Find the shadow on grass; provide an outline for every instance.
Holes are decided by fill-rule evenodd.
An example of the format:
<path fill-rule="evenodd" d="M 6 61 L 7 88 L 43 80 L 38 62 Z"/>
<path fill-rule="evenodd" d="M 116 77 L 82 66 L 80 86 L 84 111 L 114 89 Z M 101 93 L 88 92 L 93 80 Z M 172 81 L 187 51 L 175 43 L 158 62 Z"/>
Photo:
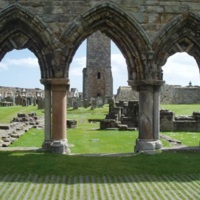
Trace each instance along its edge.
<path fill-rule="evenodd" d="M 192 174 L 196 174 L 200 173 L 200 153 L 164 152 L 160 154 L 154 155 L 139 154 L 134 156 L 102 157 L 73 156 L 62 155 L 46 153 L 4 152 L 0 152 L 0 157 L 1 161 L 0 168 L 0 175 L 13 174 L 19 174 L 24 175 L 35 174 L 44 176 L 49 175 L 64 175 L 68 177 L 77 176 L 93 176 L 97 177 L 102 176 L 117 176 L 140 175 L 154 175 L 152 176 L 168 175 L 172 176 L 177 174 L 181 175 Z"/>

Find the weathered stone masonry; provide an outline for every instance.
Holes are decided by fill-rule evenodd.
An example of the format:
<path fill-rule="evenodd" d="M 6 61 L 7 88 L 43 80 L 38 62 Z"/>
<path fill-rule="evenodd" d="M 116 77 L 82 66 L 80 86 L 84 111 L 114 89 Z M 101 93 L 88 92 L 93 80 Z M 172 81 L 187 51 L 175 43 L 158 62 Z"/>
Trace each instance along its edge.
<path fill-rule="evenodd" d="M 170 0 L 107 0 L 58 0 L 0 0 L 0 61 L 5 54 L 13 49 L 20 49 L 27 48 L 33 52 L 37 57 L 39 61 L 41 73 L 41 81 L 44 85 L 45 89 L 45 132 L 44 147 L 53 152 L 65 153 L 69 152 L 65 126 L 67 117 L 63 114 L 66 109 L 66 91 L 69 87 L 70 83 L 68 79 L 69 75 L 69 67 L 75 53 L 80 44 L 90 35 L 98 30 L 104 33 L 117 44 L 126 60 L 128 75 L 128 84 L 139 92 L 139 136 L 137 142 L 137 151 L 155 151 L 161 147 L 159 137 L 159 93 L 160 87 L 163 83 L 161 66 L 165 63 L 168 57 L 176 52 L 186 52 L 194 57 L 199 65 L 200 61 L 200 2 L 196 0 L 187 1 L 183 0 L 174 1 Z"/>

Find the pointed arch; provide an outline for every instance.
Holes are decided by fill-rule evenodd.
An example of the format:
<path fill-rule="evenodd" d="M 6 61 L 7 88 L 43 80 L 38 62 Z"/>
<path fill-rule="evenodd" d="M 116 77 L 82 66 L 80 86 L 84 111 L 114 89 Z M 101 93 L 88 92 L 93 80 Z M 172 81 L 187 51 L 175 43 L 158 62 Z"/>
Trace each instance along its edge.
<path fill-rule="evenodd" d="M 66 70 L 66 75 L 68 72 L 69 66 L 75 53 L 79 46 L 89 35 L 98 30 L 104 33 L 113 40 L 121 51 L 125 58 L 127 63 L 128 69 L 128 74 L 129 80 L 136 79 L 144 79 L 144 71 L 143 69 L 146 64 L 146 52 L 151 51 L 151 47 L 149 39 L 142 28 L 138 22 L 122 10 L 115 5 L 111 3 L 107 3 L 100 4 L 96 6 L 82 14 L 73 21 L 67 28 L 62 35 L 60 39 L 63 43 L 67 45 L 66 50 L 66 61 L 67 65 Z"/>
<path fill-rule="evenodd" d="M 195 58 L 197 62 L 199 67 L 200 67 L 200 16 L 197 15 L 191 12 L 186 12 L 179 15 L 172 19 L 169 23 L 165 25 L 154 40 L 153 45 L 153 50 L 155 51 L 154 58 L 157 66 L 160 67 L 164 65 L 167 60 L 168 57 L 176 53 L 177 52 L 187 52 L 187 53 Z"/>
<path fill-rule="evenodd" d="M 48 78 L 53 76 L 53 70 L 51 66 L 52 60 L 51 62 L 52 57 L 51 53 L 52 53 L 50 49 L 52 49 L 51 44 L 51 34 L 46 25 L 38 18 L 33 14 L 24 9 L 23 7 L 17 4 L 13 4 L 0 12 L 0 61 L 6 53 L 14 49 L 22 49 L 27 48 L 35 54 L 38 59 L 40 66 L 41 74 L 41 78 Z"/>

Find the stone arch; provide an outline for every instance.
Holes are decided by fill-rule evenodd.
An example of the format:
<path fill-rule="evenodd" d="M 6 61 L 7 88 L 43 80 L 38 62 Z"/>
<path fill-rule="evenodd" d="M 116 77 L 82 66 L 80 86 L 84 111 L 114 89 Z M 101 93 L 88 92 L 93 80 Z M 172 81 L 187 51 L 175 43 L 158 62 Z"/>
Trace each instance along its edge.
<path fill-rule="evenodd" d="M 146 77 L 144 68 L 146 67 L 148 62 L 146 56 L 147 52 L 151 52 L 151 47 L 149 39 L 142 28 L 138 22 L 118 7 L 111 3 L 104 3 L 96 6 L 82 14 L 73 21 L 67 28 L 63 33 L 60 39 L 63 44 L 67 46 L 65 50 L 66 54 L 65 60 L 67 65 L 66 68 L 66 77 L 68 74 L 69 66 L 75 53 L 79 46 L 89 35 L 98 30 L 104 33 L 113 40 L 121 51 L 126 60 L 128 68 L 128 76 L 129 80 L 138 80 L 145 79 Z"/>
<path fill-rule="evenodd" d="M 186 12 L 179 15 L 174 18 L 166 25 L 163 28 L 158 34 L 153 43 L 153 50 L 155 51 L 154 58 L 156 64 L 159 69 L 164 65 L 167 60 L 168 57 L 176 53 L 177 52 L 186 52 L 190 55 L 194 57 L 200 69 L 200 17 L 197 15 L 193 13 L 189 12 Z"/>
<path fill-rule="evenodd" d="M 41 78 L 43 79 L 52 77 L 54 73 L 52 67 L 52 53 L 51 49 L 52 49 L 50 41 L 52 40 L 50 38 L 51 34 L 46 25 L 39 19 L 33 14 L 27 11 L 21 6 L 17 4 L 14 4 L 1 11 L 0 16 L 1 25 L 0 28 L 0 61 L 6 53 L 14 49 L 22 49 L 27 48 L 35 54 L 38 59 L 40 67 L 41 74 Z"/>

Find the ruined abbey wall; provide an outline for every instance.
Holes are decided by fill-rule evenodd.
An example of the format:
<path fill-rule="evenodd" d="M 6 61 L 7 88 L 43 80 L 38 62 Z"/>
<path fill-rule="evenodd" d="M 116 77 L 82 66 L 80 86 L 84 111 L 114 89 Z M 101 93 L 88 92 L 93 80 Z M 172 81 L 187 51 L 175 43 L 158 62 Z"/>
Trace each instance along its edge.
<path fill-rule="evenodd" d="M 179 85 L 165 85 L 161 87 L 160 100 L 161 104 L 199 104 L 200 102 L 200 86 L 189 86 L 183 87 Z M 138 100 L 138 92 L 131 89 L 131 87 L 127 86 L 120 86 L 118 90 L 116 96 L 116 101 L 129 101 Z"/>
<path fill-rule="evenodd" d="M 161 103 L 166 104 L 193 104 L 200 103 L 200 87 L 198 86 L 189 86 L 185 87 L 170 85 L 164 85 L 161 89 Z"/>
<path fill-rule="evenodd" d="M 98 30 L 104 32 L 117 44 L 124 56 L 127 62 L 129 80 L 156 79 L 162 79 L 160 68 L 165 62 L 170 55 L 178 51 L 185 51 L 194 56 L 198 64 L 199 58 L 196 43 L 199 38 L 198 21 L 198 14 L 200 11 L 200 2 L 196 0 L 177 0 L 179 1 L 166 0 L 71 0 L 0 0 L 0 16 L 1 22 L 0 29 L 0 61 L 9 50 L 16 49 L 29 48 L 38 57 L 41 70 L 41 78 L 64 78 L 68 76 L 70 64 L 77 49 L 82 42 L 90 35 Z M 196 41 L 192 41 L 185 36 L 192 34 Z"/>

